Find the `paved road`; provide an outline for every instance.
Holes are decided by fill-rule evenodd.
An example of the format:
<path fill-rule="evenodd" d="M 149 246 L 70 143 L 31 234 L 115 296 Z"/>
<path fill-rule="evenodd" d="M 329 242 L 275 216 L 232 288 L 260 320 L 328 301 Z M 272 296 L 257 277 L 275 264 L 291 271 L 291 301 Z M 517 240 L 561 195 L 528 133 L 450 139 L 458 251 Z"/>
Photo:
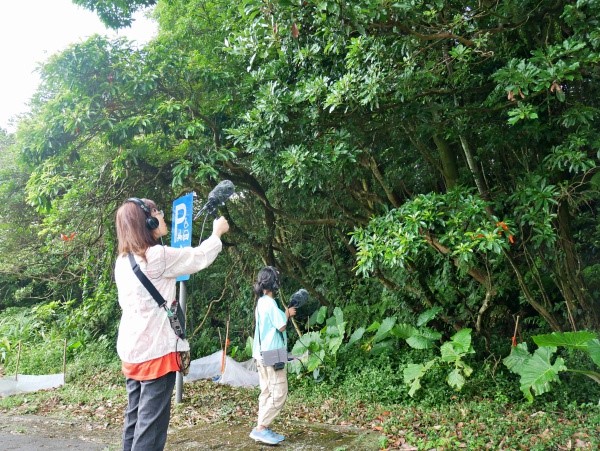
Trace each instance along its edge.
<path fill-rule="evenodd" d="M 329 451 L 337 449 L 360 450 L 364 451 L 379 450 L 379 435 L 350 428 L 304 423 L 300 423 L 282 432 L 288 437 L 277 448 L 256 443 L 248 437 L 249 429 L 222 423 L 207 423 L 179 429 L 170 428 L 165 451 L 203 450 L 234 451 L 256 451 L 276 448 L 282 451 Z M 98 424 L 32 415 L 14 415 L 0 414 L 0 451 L 26 450 L 31 451 L 60 451 L 69 450 L 92 451 L 116 451 L 121 449 L 121 429 L 105 428 Z"/>
<path fill-rule="evenodd" d="M 21 450 L 27 450 L 60 451 L 72 449 L 86 451 L 115 450 L 119 448 L 120 440 L 118 431 L 111 431 L 95 429 L 93 425 L 87 425 L 64 420 L 50 418 L 32 415 L 18 416 L 0 414 L 0 450 L 4 451 Z"/>

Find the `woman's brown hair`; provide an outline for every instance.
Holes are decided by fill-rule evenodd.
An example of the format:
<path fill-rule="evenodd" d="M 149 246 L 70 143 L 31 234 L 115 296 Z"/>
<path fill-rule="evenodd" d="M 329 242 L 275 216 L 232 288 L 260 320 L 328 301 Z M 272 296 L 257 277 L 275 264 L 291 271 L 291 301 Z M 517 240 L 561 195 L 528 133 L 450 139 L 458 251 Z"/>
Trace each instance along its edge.
<path fill-rule="evenodd" d="M 147 216 L 140 206 L 131 201 L 127 201 L 118 208 L 116 215 L 116 229 L 118 241 L 118 251 L 120 256 L 131 252 L 137 255 L 144 257 L 147 249 L 158 243 L 153 233 L 146 225 Z M 157 209 L 154 201 L 147 199 L 141 199 L 151 212 Z"/>

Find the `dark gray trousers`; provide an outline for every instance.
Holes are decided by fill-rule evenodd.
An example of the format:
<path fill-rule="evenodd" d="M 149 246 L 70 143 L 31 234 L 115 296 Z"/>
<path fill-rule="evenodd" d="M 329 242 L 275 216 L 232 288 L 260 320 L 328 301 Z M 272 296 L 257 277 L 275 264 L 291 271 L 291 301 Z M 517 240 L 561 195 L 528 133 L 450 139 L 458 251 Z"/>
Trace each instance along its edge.
<path fill-rule="evenodd" d="M 139 381 L 131 379 L 126 379 L 126 387 L 128 395 L 128 404 L 125 414 L 123 437 L 123 451 L 162 451 L 165 446 L 170 417 L 171 399 L 175 383 L 176 373 L 171 372 L 157 379 L 146 381 Z"/>

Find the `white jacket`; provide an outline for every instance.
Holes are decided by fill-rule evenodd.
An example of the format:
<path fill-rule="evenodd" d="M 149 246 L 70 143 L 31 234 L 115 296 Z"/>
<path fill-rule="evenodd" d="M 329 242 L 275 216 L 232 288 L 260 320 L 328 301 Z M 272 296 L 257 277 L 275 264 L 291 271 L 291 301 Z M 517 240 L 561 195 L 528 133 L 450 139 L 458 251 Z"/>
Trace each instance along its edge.
<path fill-rule="evenodd" d="M 161 357 L 175 351 L 186 351 L 190 349 L 187 340 L 180 339 L 173 331 L 164 308 L 160 308 L 155 300 L 142 284 L 133 271 L 128 256 L 124 255 L 117 258 L 115 266 L 115 278 L 118 291 L 118 301 L 122 310 L 117 342 L 117 351 L 121 360 L 127 363 L 140 363 Z M 142 271 L 154 285 L 170 306 L 176 297 L 176 278 L 182 275 L 195 273 L 209 266 L 222 249 L 221 240 L 214 234 L 197 247 L 177 248 L 159 245 L 151 246 L 146 253 L 146 261 L 141 260 L 139 256 L 134 256 Z"/>

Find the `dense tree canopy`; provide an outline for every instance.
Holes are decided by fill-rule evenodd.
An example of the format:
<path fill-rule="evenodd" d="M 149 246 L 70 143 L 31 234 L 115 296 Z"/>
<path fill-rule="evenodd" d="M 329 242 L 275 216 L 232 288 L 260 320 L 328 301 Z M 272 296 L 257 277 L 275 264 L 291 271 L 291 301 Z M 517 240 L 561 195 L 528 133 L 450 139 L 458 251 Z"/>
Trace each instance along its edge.
<path fill-rule="evenodd" d="M 528 325 L 555 330 L 600 329 L 600 228 L 598 224 L 600 137 L 597 126 L 600 70 L 600 3 L 594 0 L 542 2 L 327 0 L 260 0 L 76 1 L 95 12 L 110 26 L 128 25 L 135 9 L 156 3 L 154 14 L 160 26 L 158 37 L 141 50 L 124 40 L 95 36 L 52 57 L 43 69 L 43 83 L 15 136 L 2 136 L 3 161 L 18 153 L 20 163 L 2 164 L 2 216 L 9 233 L 0 243 L 7 258 L 2 264 L 1 292 L 17 293 L 16 285 L 27 285 L 31 296 L 61 300 L 104 312 L 95 333 L 112 333 L 115 310 L 110 271 L 114 255 L 113 211 L 130 195 L 150 197 L 165 207 L 183 192 L 196 191 L 201 201 L 220 179 L 231 179 L 239 195 L 223 209 L 233 228 L 226 240 L 227 256 L 205 280 L 195 282 L 205 298 L 229 298 L 219 315 L 243 319 L 251 309 L 250 282 L 262 263 L 281 267 L 289 293 L 303 285 L 321 305 L 343 307 L 350 322 L 360 324 L 389 315 L 410 319 L 428 308 L 437 307 L 448 331 L 470 327 L 481 333 L 512 331 L 517 314 Z"/>

